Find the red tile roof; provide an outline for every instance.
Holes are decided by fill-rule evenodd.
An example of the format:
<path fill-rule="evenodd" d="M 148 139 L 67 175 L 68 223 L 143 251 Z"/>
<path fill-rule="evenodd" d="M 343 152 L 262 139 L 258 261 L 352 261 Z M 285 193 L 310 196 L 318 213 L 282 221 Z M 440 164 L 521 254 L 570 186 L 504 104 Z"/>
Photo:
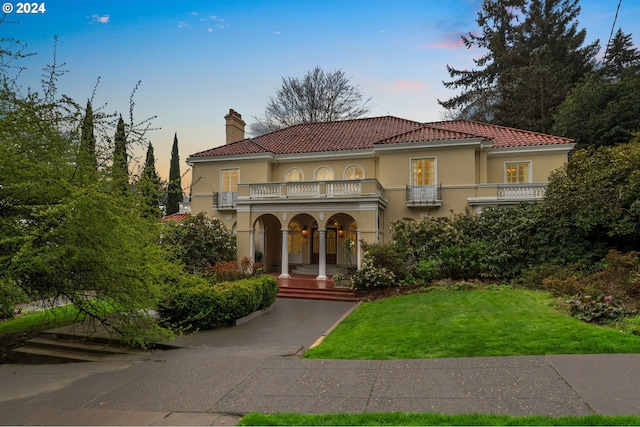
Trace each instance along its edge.
<path fill-rule="evenodd" d="M 452 121 L 446 121 L 427 123 L 425 125 L 442 129 L 460 132 L 464 132 L 482 136 L 493 141 L 493 148 L 548 145 L 569 144 L 575 142 L 570 139 L 539 133 L 496 125 L 485 123 L 466 120 L 456 120 Z"/>
<path fill-rule="evenodd" d="M 161 221 L 170 221 L 181 222 L 189 218 L 190 218 L 191 215 L 187 213 L 176 213 L 169 215 L 162 218 Z"/>
<path fill-rule="evenodd" d="M 569 139 L 484 123 L 462 120 L 425 123 L 421 123 L 391 116 L 379 117 L 295 125 L 287 128 L 256 137 L 193 154 L 189 157 L 206 157 L 266 153 L 271 153 L 276 155 L 310 153 L 366 149 L 372 149 L 377 144 L 385 144 L 482 138 L 493 141 L 493 148 L 563 144 L 568 144 L 574 142 Z"/>

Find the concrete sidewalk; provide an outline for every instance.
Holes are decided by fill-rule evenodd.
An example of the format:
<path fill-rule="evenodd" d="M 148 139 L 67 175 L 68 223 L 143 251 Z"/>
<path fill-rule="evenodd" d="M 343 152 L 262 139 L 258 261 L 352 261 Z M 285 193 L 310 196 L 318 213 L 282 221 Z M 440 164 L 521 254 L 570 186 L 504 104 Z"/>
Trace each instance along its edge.
<path fill-rule="evenodd" d="M 354 303 L 278 299 L 274 310 L 239 327 L 203 332 L 176 340 L 181 349 L 110 357 L 103 362 L 66 365 L 0 365 L 0 425 L 233 425 L 244 414 L 252 411 L 305 413 L 386 411 L 530 415 L 537 414 L 553 416 L 599 414 L 640 415 L 640 355 L 576 355 L 376 361 L 318 360 L 299 359 L 299 350 L 309 346 L 347 312 L 354 307 Z"/>

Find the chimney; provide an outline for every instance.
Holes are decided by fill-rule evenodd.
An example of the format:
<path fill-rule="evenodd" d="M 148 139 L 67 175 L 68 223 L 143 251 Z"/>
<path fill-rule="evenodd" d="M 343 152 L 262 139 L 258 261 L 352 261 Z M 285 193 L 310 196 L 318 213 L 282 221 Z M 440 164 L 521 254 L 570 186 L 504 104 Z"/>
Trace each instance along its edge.
<path fill-rule="evenodd" d="M 226 144 L 230 144 L 245 139 L 244 132 L 245 127 L 246 123 L 242 119 L 241 115 L 231 108 L 228 113 L 225 117 L 226 123 Z"/>

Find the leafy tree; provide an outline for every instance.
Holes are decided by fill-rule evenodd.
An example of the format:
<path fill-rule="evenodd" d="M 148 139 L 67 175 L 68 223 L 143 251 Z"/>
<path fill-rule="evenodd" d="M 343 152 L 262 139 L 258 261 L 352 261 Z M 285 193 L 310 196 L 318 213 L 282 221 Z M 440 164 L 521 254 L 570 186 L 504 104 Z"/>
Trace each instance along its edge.
<path fill-rule="evenodd" d="M 179 205 L 183 200 L 183 195 L 181 183 L 180 165 L 179 161 L 178 144 L 177 133 L 175 133 L 172 149 L 170 165 L 166 211 L 166 215 L 170 215 L 179 212 Z"/>
<path fill-rule="evenodd" d="M 141 343 L 168 334 L 148 316 L 148 309 L 155 307 L 163 283 L 180 281 L 180 271 L 158 244 L 158 225 L 140 216 L 138 198 L 106 191 L 111 176 L 101 170 L 96 171 L 97 185 L 91 185 L 77 175 L 83 125 L 77 118 L 90 115 L 68 97 L 57 95 L 55 82 L 61 74 L 54 64 L 47 68 L 51 78 L 44 80 L 43 96 L 31 90 L 23 97 L 6 85 L 0 88 L 0 184 L 0 282 L 3 294 L 18 288 L 30 299 L 66 297 L 90 318 L 102 319 L 111 330 L 120 334 L 125 341 Z M 95 299 L 103 304 L 89 304 L 89 299 Z M 0 57 L 5 54 L 0 48 Z"/>
<path fill-rule="evenodd" d="M 569 162 L 551 176 L 546 198 L 540 205 L 540 224 L 536 234 L 537 246 L 541 249 L 540 260 L 558 264 L 575 263 L 587 266 L 600 259 L 611 249 L 623 251 L 640 251 L 640 139 L 636 136 L 634 141 L 609 147 L 603 147 L 593 150 L 578 150 L 571 157 Z"/>
<path fill-rule="evenodd" d="M 219 219 L 208 219 L 202 212 L 181 222 L 170 221 L 164 224 L 162 244 L 171 251 L 183 265 L 186 272 L 196 274 L 203 274 L 206 266 L 213 266 L 218 262 L 236 260 L 236 244 L 235 237 L 224 225 Z"/>
<path fill-rule="evenodd" d="M 621 73 L 616 80 L 599 74 L 589 74 L 573 89 L 558 110 L 552 132 L 576 140 L 576 148 L 583 148 L 613 145 L 630 141 L 634 132 L 640 129 L 640 79 L 640 74 L 627 69 Z"/>
<path fill-rule="evenodd" d="M 154 150 L 152 144 L 149 142 L 148 146 L 145 163 L 138 185 L 140 192 L 144 199 L 145 203 L 143 209 L 144 215 L 150 218 L 158 218 L 162 215 L 159 207 L 160 195 L 160 178 L 156 172 Z"/>
<path fill-rule="evenodd" d="M 125 124 L 121 115 L 118 120 L 114 141 L 114 147 L 112 171 L 112 183 L 114 191 L 118 194 L 125 195 L 129 190 L 129 175 L 128 166 L 127 143 L 125 131 Z"/>
<path fill-rule="evenodd" d="M 358 87 L 351 84 L 342 69 L 326 72 L 317 66 L 302 78 L 288 77 L 282 77 L 282 86 L 276 91 L 276 95 L 269 98 L 263 117 L 256 118 L 257 123 L 251 126 L 253 132 L 259 134 L 266 133 L 297 124 L 333 121 L 358 118 L 370 111 L 368 104 L 371 98 L 365 99 Z"/>
<path fill-rule="evenodd" d="M 439 102 L 446 109 L 459 112 L 461 116 L 472 119 L 489 121 L 497 124 L 548 133 L 552 127 L 554 113 L 572 87 L 583 75 L 594 68 L 593 60 L 598 50 L 598 42 L 583 46 L 587 31 L 577 29 L 577 18 L 580 11 L 578 0 L 484 0 L 477 21 L 482 31 L 480 36 L 463 36 L 463 41 L 468 48 L 475 47 L 487 50 L 486 54 L 475 62 L 476 70 L 457 70 L 449 66 L 447 68 L 453 80 L 444 83 L 446 87 L 454 89 L 463 88 L 462 93 L 448 100 Z"/>

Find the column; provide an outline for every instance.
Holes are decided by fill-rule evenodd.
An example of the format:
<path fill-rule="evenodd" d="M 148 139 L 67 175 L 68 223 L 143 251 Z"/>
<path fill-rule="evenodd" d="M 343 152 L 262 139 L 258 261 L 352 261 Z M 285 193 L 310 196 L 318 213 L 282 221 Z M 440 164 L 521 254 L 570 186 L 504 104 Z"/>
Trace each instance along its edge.
<path fill-rule="evenodd" d="M 318 229 L 319 237 L 319 274 L 315 280 L 327 280 L 328 278 L 326 275 L 326 229 Z"/>
<path fill-rule="evenodd" d="M 361 270 L 362 257 L 360 236 L 360 232 L 358 229 L 356 232 L 356 236 L 357 260 L 357 270 Z"/>
<path fill-rule="evenodd" d="M 250 231 L 250 258 L 252 262 L 252 264 L 255 263 L 255 229 L 252 228 Z"/>
<path fill-rule="evenodd" d="M 282 229 L 282 246 L 281 273 L 279 278 L 291 278 L 288 272 L 289 268 L 288 255 L 288 229 Z"/>

